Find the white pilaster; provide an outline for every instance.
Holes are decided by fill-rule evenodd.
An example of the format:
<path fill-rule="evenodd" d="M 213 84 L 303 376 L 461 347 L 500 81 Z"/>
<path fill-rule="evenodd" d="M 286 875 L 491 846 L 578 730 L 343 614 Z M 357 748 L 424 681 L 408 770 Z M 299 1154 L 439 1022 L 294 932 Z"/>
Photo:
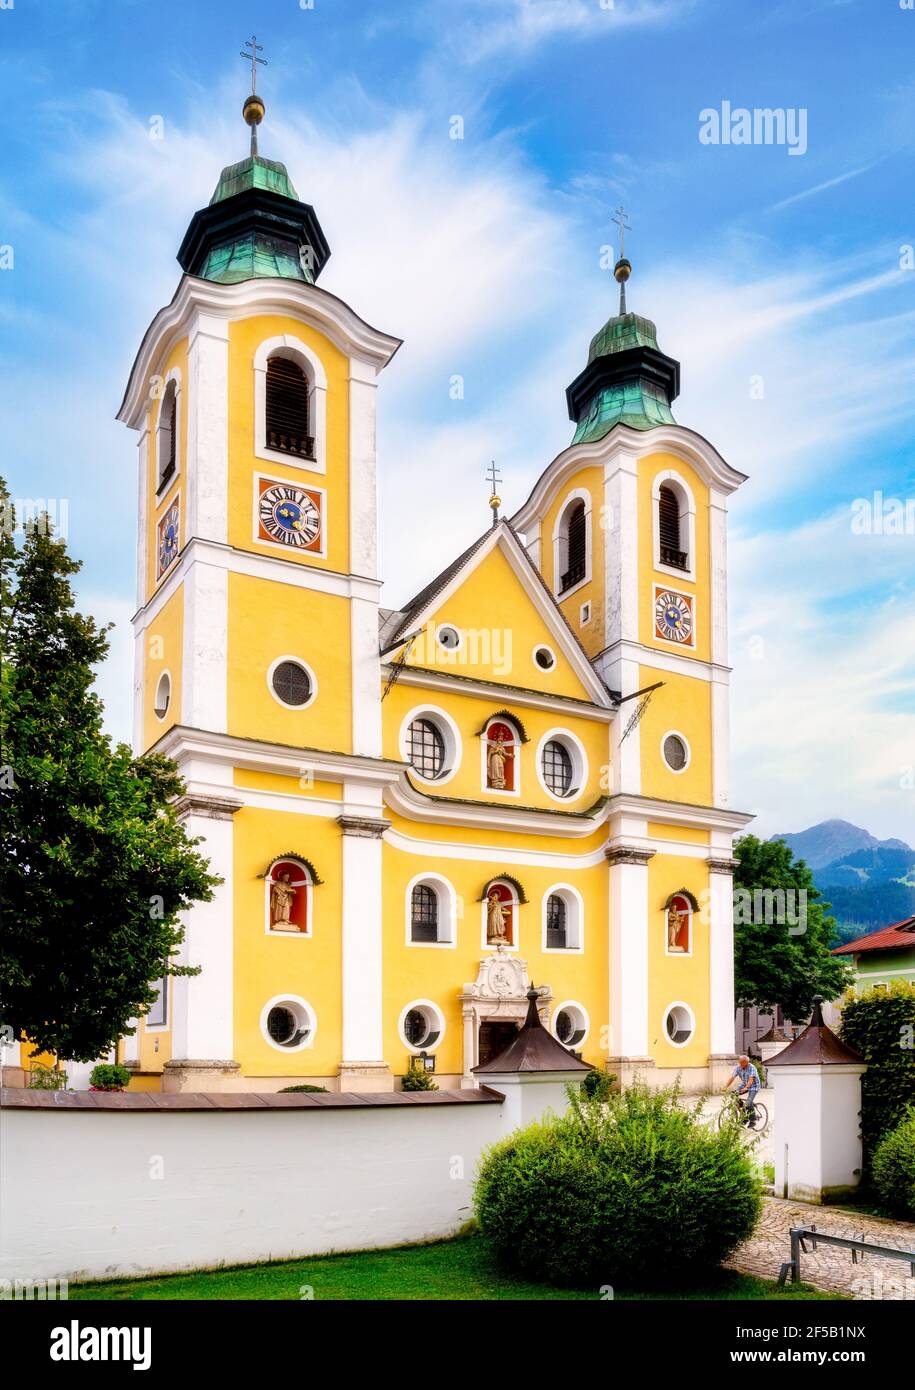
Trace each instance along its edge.
<path fill-rule="evenodd" d="M 620 847 L 607 850 L 610 880 L 609 906 L 610 914 L 609 992 L 610 1006 L 610 1063 L 613 1070 L 613 1060 L 648 1062 L 649 1040 L 648 995 L 648 863 L 654 852 L 649 850 Z"/>
<path fill-rule="evenodd" d="M 349 388 L 350 504 L 350 573 L 375 579 L 377 572 L 376 430 L 376 396 L 375 367 L 351 357 Z"/>
<path fill-rule="evenodd" d="M 227 732 L 228 571 L 224 566 L 195 560 L 186 571 L 183 588 L 184 597 L 181 723 L 190 727 L 215 732 Z"/>
<path fill-rule="evenodd" d="M 144 423 L 140 429 L 137 443 L 138 454 L 138 536 L 136 582 L 136 598 L 137 608 L 141 608 L 146 600 L 148 577 L 148 525 L 149 519 L 147 501 L 148 492 L 149 444 L 148 416 L 144 416 Z"/>
<path fill-rule="evenodd" d="M 223 878 L 210 902 L 197 902 L 185 917 L 186 932 L 179 963 L 203 967 L 197 976 L 175 976 L 172 982 L 173 1021 L 172 1032 L 172 1063 L 232 1061 L 234 1042 L 233 1017 L 233 816 L 242 804 L 235 799 L 187 796 L 178 806 L 185 811 L 184 822 L 188 835 L 204 840 L 199 852 L 210 861 L 211 871 Z"/>
<path fill-rule="evenodd" d="M 228 320 L 199 312 L 193 318 L 189 335 L 187 409 L 187 490 L 185 538 L 198 537 L 222 543 L 227 542 L 228 461 Z"/>
<path fill-rule="evenodd" d="M 375 1089 L 392 1085 L 383 1052 L 382 1009 L 382 835 L 387 823 L 382 817 L 381 790 L 344 782 L 344 812 L 338 819 L 343 833 L 342 874 L 343 890 L 342 913 L 342 1038 L 341 1089 Z"/>
<path fill-rule="evenodd" d="M 735 1049 L 734 959 L 733 932 L 733 861 L 728 857 L 709 860 L 710 1055 L 719 1058 L 732 1058 Z"/>
<path fill-rule="evenodd" d="M 350 602 L 352 669 L 352 748 L 354 753 L 380 757 L 382 753 L 381 689 L 378 625 L 378 605 L 375 597 L 365 598 L 354 596 Z"/>

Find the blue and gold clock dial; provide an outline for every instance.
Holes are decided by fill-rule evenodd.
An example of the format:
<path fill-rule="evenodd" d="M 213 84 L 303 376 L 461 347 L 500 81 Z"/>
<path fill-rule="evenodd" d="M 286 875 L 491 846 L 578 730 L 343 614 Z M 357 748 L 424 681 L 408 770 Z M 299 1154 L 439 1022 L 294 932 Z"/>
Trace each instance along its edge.
<path fill-rule="evenodd" d="M 321 523 L 320 494 L 291 484 L 270 483 L 261 490 L 258 500 L 258 538 L 281 544 L 292 549 L 319 551 L 321 540 Z"/>
<path fill-rule="evenodd" d="M 179 502 L 176 497 L 159 522 L 157 532 L 157 577 L 161 578 L 177 557 L 179 550 L 179 537 L 180 513 Z"/>
<path fill-rule="evenodd" d="M 665 589 L 656 591 L 655 600 L 655 636 L 661 639 L 681 644 L 691 644 L 693 636 L 693 609 L 691 596 Z"/>

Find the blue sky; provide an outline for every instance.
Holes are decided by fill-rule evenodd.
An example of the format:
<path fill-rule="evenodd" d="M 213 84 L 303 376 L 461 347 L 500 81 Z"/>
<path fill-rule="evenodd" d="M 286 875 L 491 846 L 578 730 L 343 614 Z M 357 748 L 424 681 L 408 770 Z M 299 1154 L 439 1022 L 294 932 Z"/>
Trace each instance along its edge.
<path fill-rule="evenodd" d="M 730 536 L 735 805 L 758 812 L 761 834 L 843 815 L 881 834 L 915 840 L 915 535 L 858 535 L 850 523 L 856 497 L 915 498 L 915 272 L 905 251 L 915 243 L 915 11 L 896 0 L 614 0 L 330 0 L 205 4 L 198 0 L 18 0 L 0 11 L 0 59 L 8 114 L 0 189 L 0 244 L 14 247 L 14 267 L 0 275 L 0 387 L 13 496 L 67 498 L 70 548 L 84 561 L 80 599 L 100 618 L 117 621 L 111 657 L 99 680 L 114 733 L 129 733 L 135 521 L 134 439 L 113 419 L 141 333 L 179 279 L 174 255 L 191 214 L 208 200 L 222 166 L 245 154 L 243 41 L 255 27 L 270 62 L 259 83 L 269 107 L 260 148 L 287 165 L 301 197 L 315 205 L 334 252 L 321 283 L 406 344 L 382 380 L 379 404 L 383 601 L 395 607 L 486 525 L 484 468 L 496 458 L 510 510 L 571 435 L 563 394 L 613 303 L 612 281 L 599 262 L 618 202 L 630 209 L 631 307 L 657 321 L 662 348 L 683 363 L 677 420 L 706 434 L 751 481 L 733 499 Z M 700 112 L 723 103 L 806 112 L 807 146 L 700 144 Z M 450 399 L 453 375 L 465 377 L 464 399 Z M 463 117 L 464 139 L 448 138 L 453 116 Z"/>

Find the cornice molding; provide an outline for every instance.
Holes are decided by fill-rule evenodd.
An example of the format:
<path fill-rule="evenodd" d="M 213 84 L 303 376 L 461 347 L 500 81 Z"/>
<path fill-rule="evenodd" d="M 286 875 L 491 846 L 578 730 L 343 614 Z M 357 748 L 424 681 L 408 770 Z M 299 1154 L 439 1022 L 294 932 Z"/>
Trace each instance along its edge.
<path fill-rule="evenodd" d="M 377 819 L 342 815 L 337 818 L 337 822 L 346 837 L 380 839 L 390 826 L 390 822 L 384 819 Z"/>
<path fill-rule="evenodd" d="M 666 452 L 674 455 L 693 467 L 707 484 L 714 485 L 727 495 L 746 480 L 746 475 L 731 467 L 708 440 L 694 431 L 678 425 L 661 425 L 641 432 L 620 423 L 600 440 L 568 446 L 543 471 L 524 504 L 511 518 L 511 525 L 522 532 L 543 515 L 554 495 L 569 476 L 584 467 L 602 465 L 612 473 L 614 460 L 632 462 L 653 453 Z"/>
<path fill-rule="evenodd" d="M 588 703 L 583 700 L 544 691 L 539 692 L 506 684 L 462 676 L 452 671 L 437 671 L 405 665 L 399 668 L 398 683 L 441 692 L 469 694 L 490 700 L 497 699 L 510 705 L 516 705 L 526 708 L 539 708 L 610 724 L 615 716 L 615 709 Z M 387 663 L 383 670 L 389 673 L 393 667 Z"/>
<path fill-rule="evenodd" d="M 193 759 L 257 771 L 273 772 L 300 777 L 306 771 L 313 773 L 318 780 L 337 782 L 352 781 L 383 788 L 403 776 L 406 765 L 399 761 L 337 751 L 292 746 L 175 725 L 146 751 L 159 753 L 181 764 Z"/>
<path fill-rule="evenodd" d="M 620 865 L 632 865 L 645 866 L 653 858 L 657 851 L 635 846 L 618 845 L 605 849 L 605 857 L 611 866 Z"/>
<path fill-rule="evenodd" d="M 384 798 L 391 810 L 410 821 L 464 827 L 471 830 L 483 829 L 505 832 L 517 832 L 541 835 L 550 834 L 565 838 L 581 838 L 592 834 L 606 821 L 606 802 L 601 802 L 593 812 L 564 812 L 535 808 L 514 808 L 509 805 L 495 805 L 463 801 L 459 802 L 418 792 L 405 778 L 384 788 Z"/>
<path fill-rule="evenodd" d="M 232 798 L 207 795 L 190 792 L 179 796 L 173 804 L 179 818 L 194 815 L 209 819 L 222 820 L 232 820 L 234 816 L 244 805 L 243 801 Z"/>
<path fill-rule="evenodd" d="M 195 311 L 230 321 L 274 312 L 291 314 L 322 332 L 345 354 L 372 364 L 378 372 L 392 359 L 403 341 L 372 327 L 339 297 L 306 282 L 276 278 L 248 280 L 235 284 L 219 284 L 184 274 L 170 303 L 158 311 L 147 329 L 133 365 L 117 418 L 136 430 L 142 423 L 147 402 L 145 383 L 160 358 L 167 354 L 176 339 L 189 330 Z"/>
<path fill-rule="evenodd" d="M 707 859 L 708 870 L 710 874 L 717 874 L 731 876 L 739 865 L 739 860 L 732 858 L 717 858 L 711 857 Z"/>

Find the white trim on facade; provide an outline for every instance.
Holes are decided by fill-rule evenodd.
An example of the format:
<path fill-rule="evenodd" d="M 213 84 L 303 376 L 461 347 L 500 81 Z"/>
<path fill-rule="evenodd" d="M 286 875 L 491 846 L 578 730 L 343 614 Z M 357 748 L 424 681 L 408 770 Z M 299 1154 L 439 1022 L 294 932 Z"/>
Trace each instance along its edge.
<path fill-rule="evenodd" d="M 317 1020 L 313 1008 L 305 999 L 298 995 L 287 993 L 274 996 L 262 1008 L 259 1025 L 262 1038 L 276 1051 L 287 1054 L 294 1054 L 313 1047 L 317 1029 Z M 270 1012 L 275 1007 L 285 1007 L 295 1016 L 300 1029 L 307 1026 L 306 1036 L 298 1043 L 292 1046 L 275 1042 L 270 1036 L 267 1027 L 267 1019 Z"/>
<path fill-rule="evenodd" d="M 677 1048 L 682 1048 L 688 1046 L 695 1036 L 696 1028 L 696 1021 L 694 1012 L 688 1003 L 681 1000 L 676 1000 L 667 1005 L 664 1010 L 661 1023 L 663 1038 L 668 1045 Z M 688 1017 L 690 1031 L 688 1037 L 680 1042 L 676 1042 L 669 1034 L 667 1030 L 667 1021 L 672 1012 L 677 1009 L 682 1009 Z"/>
<path fill-rule="evenodd" d="M 541 788 L 555 803 L 567 805 L 577 800 L 587 787 L 589 775 L 589 767 L 587 755 L 584 746 L 575 734 L 563 727 L 553 727 L 541 736 L 536 751 L 536 769 Z M 555 741 L 565 748 L 572 764 L 572 785 L 567 795 L 559 795 L 551 790 L 544 777 L 542 767 L 542 755 L 547 742 Z"/>
<path fill-rule="evenodd" d="M 550 1030 L 557 1041 L 563 1042 L 558 1036 L 557 1025 L 559 1016 L 564 1010 L 577 1017 L 577 1026 L 583 1035 L 572 1043 L 571 1047 L 578 1051 L 584 1046 L 590 1033 L 591 1024 L 588 1012 L 582 1004 L 575 1000 L 564 1000 L 555 1005 L 552 1012 L 550 1022 Z M 563 1046 L 570 1047 L 568 1043 L 562 1043 Z"/>
<path fill-rule="evenodd" d="M 552 885 L 546 889 L 542 897 L 542 927 L 541 950 L 543 954 L 555 954 L 561 956 L 580 955 L 584 953 L 584 933 L 585 915 L 583 898 L 579 890 L 568 882 L 560 882 Z M 566 923 L 567 941 L 570 935 L 574 935 L 576 943 L 563 948 L 547 946 L 547 911 L 549 898 L 554 895 L 562 898 L 566 906 Z M 600 853 L 600 859 L 604 858 L 603 849 Z"/>
<path fill-rule="evenodd" d="M 661 760 L 666 769 L 675 775 L 681 775 L 686 772 L 690 765 L 691 759 L 691 746 L 685 735 L 677 729 L 669 729 L 662 736 L 659 743 L 659 751 Z M 686 758 L 683 768 L 675 768 L 668 762 L 665 751 L 666 740 L 672 737 L 676 738 L 683 746 Z"/>
<path fill-rule="evenodd" d="M 436 872 L 419 872 L 409 882 L 405 891 L 405 943 L 408 947 L 428 949 L 453 949 L 457 946 L 458 923 L 458 900 L 454 887 L 448 879 Z M 412 941 L 412 890 L 419 885 L 428 886 L 435 892 L 438 903 L 437 930 L 440 937 L 434 942 Z"/>
<path fill-rule="evenodd" d="M 447 1022 L 444 1014 L 440 1007 L 432 1000 L 422 998 L 413 1000 L 402 1009 L 398 1021 L 398 1036 L 411 1055 L 418 1058 L 423 1052 L 434 1053 L 439 1049 L 444 1038 L 447 1026 Z M 404 1027 L 407 1015 L 414 1010 L 431 1011 L 435 1019 L 438 1029 L 436 1040 L 432 1043 L 425 1042 L 417 1046 L 409 1042 L 405 1035 Z"/>
<path fill-rule="evenodd" d="M 652 484 L 652 515 L 651 520 L 653 543 L 653 562 L 655 570 L 676 578 L 692 582 L 696 582 L 696 505 L 693 492 L 687 480 L 676 469 L 666 469 L 656 474 Z M 662 562 L 660 554 L 660 489 L 665 484 L 672 485 L 671 489 L 678 498 L 681 549 L 686 551 L 688 564 L 685 570 Z"/>
<path fill-rule="evenodd" d="M 282 708 L 288 712 L 299 712 L 309 707 L 316 699 L 318 692 L 318 683 L 313 669 L 301 656 L 293 654 L 285 654 L 277 657 L 272 661 L 266 673 L 267 688 L 275 702 Z M 273 685 L 273 677 L 276 670 L 284 661 L 295 665 L 305 672 L 309 682 L 310 692 L 308 699 L 300 705 L 292 705 L 283 700 L 276 692 Z"/>
<path fill-rule="evenodd" d="M 463 755 L 462 742 L 460 732 L 453 718 L 440 706 L 429 704 L 414 706 L 403 718 L 398 737 L 398 745 L 403 761 L 410 766 L 412 776 L 425 787 L 437 788 L 450 782 L 457 772 Z M 438 778 L 425 778 L 410 762 L 408 734 L 410 724 L 416 719 L 427 719 L 437 727 L 445 745 L 444 760 L 445 768 Z"/>
<path fill-rule="evenodd" d="M 577 488 L 565 496 L 556 517 L 552 536 L 553 556 L 553 594 L 558 602 L 564 602 L 592 579 L 592 524 L 593 498 L 589 488 Z M 560 589 L 561 577 L 568 564 L 568 514 L 577 501 L 583 501 L 585 509 L 585 572 L 583 577 L 565 590 Z"/>

